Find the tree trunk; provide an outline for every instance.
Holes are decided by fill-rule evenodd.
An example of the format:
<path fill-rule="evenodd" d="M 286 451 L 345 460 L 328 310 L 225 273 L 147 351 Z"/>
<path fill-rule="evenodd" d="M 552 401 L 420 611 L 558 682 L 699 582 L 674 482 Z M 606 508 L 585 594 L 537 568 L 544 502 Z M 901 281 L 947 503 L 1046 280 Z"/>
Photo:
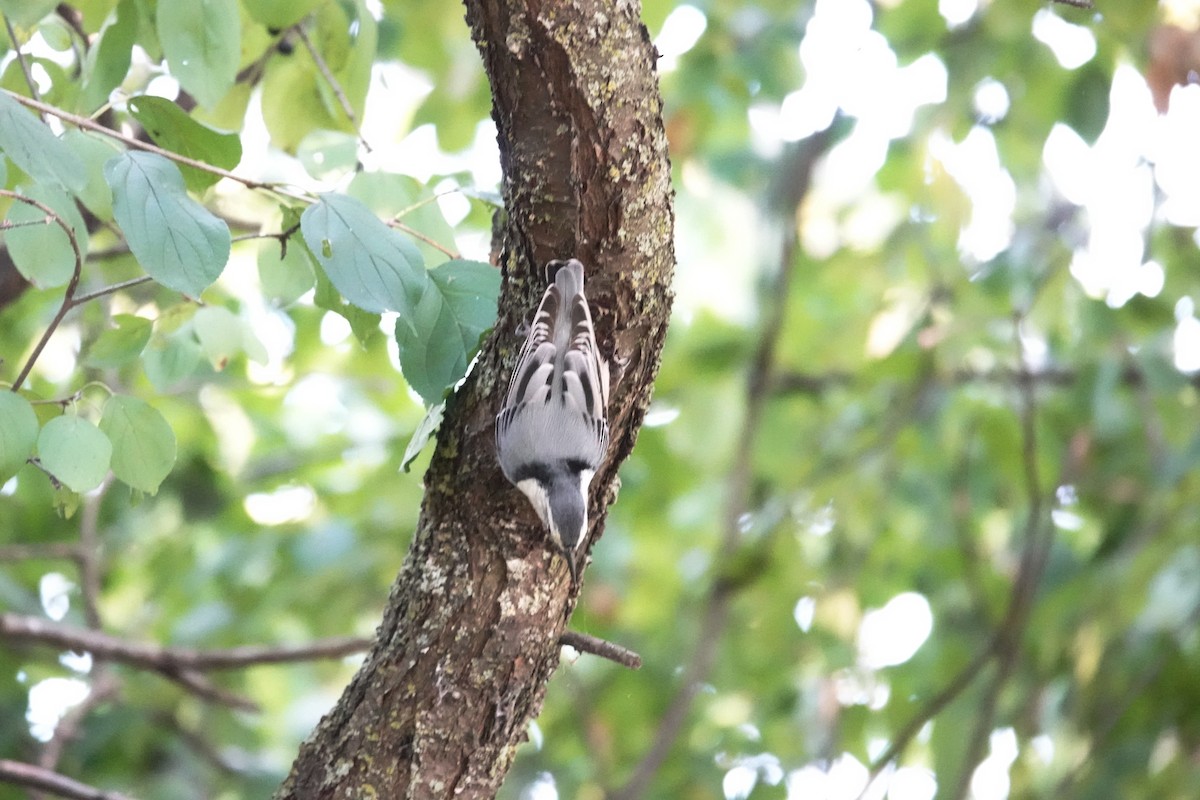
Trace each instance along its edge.
<path fill-rule="evenodd" d="M 543 291 L 542 263 L 552 258 L 578 257 L 587 267 L 587 287 L 602 352 L 625 365 L 611 396 L 609 457 L 592 482 L 590 537 L 594 543 L 617 492 L 617 469 L 633 446 L 651 394 L 671 305 L 670 284 L 674 263 L 670 175 L 652 47 L 636 2 L 467 0 L 467 17 L 492 86 L 504 176 L 505 220 L 500 259 L 505 278 L 497 324 L 472 374 L 448 404 L 429 472 L 422 512 L 411 550 L 392 589 L 375 645 L 344 694 L 305 743 L 277 798 L 493 798 L 542 703 L 546 685 L 559 660 L 559 641 L 575 602 L 566 568 L 526 499 L 505 481 L 494 458 L 493 421 L 520 341 L 514 333 Z"/>

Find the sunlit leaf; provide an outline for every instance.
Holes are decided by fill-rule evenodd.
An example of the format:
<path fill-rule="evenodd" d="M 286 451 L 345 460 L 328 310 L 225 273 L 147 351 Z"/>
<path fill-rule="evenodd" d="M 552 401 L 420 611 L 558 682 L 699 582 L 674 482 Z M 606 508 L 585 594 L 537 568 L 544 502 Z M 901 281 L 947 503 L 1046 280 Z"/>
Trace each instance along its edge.
<path fill-rule="evenodd" d="M 194 328 L 202 350 L 212 366 L 218 371 L 224 369 L 232 357 L 243 350 L 243 333 L 241 321 L 229 310 L 221 306 L 207 306 L 197 310 L 193 320 Z"/>
<path fill-rule="evenodd" d="M 140 399 L 124 395 L 113 395 L 105 404 L 99 428 L 112 443 L 111 467 L 116 477 L 138 491 L 154 494 L 175 463 L 176 453 L 176 438 L 169 425 L 158 411 Z"/>
<path fill-rule="evenodd" d="M 343 4 L 327 2 L 319 5 L 313 15 L 309 38 L 355 113 L 355 121 L 348 117 L 327 78 L 304 46 L 298 46 L 285 57 L 274 58 L 267 65 L 263 83 L 263 118 L 274 145 L 293 153 L 308 134 L 321 129 L 354 132 L 354 122 L 360 120 L 376 51 L 376 23 L 363 2 L 356 3 L 357 16 L 352 20 Z"/>
<path fill-rule="evenodd" d="M 147 377 L 158 391 L 163 392 L 168 390 L 180 381 L 194 373 L 204 357 L 203 351 L 189 330 L 183 330 L 157 341 L 153 340 L 143 353 L 143 362 Z"/>
<path fill-rule="evenodd" d="M 209 106 L 218 102 L 233 85 L 240 59 L 240 17 L 236 0 L 188 0 L 171 3 L 168 8 L 160 6 L 156 15 L 158 33 L 172 73 L 180 82 L 202 105 Z"/>
<path fill-rule="evenodd" d="M 54 0 L 0 0 L 0 11 L 12 24 L 22 27 L 31 26 L 52 12 L 57 4 Z"/>
<path fill-rule="evenodd" d="M 132 49 L 136 39 L 140 20 L 136 0 L 120 0 L 106 21 L 99 35 L 99 40 L 89 47 L 84 65 L 84 82 L 80 104 L 84 112 L 90 112 L 107 102 L 111 91 L 122 83 L 129 71 Z"/>
<path fill-rule="evenodd" d="M 138 316 L 122 314 L 112 317 L 116 327 L 104 331 L 89 348 L 84 362 L 93 367 L 106 368 L 120 367 L 136 358 L 142 353 L 152 334 L 153 325 L 152 321 Z"/>
<path fill-rule="evenodd" d="M 32 452 L 38 436 L 38 419 L 29 402 L 19 395 L 10 391 L 0 391 L 0 485 L 13 475 L 26 461 Z"/>
<path fill-rule="evenodd" d="M 297 22 L 319 5 L 323 0 L 243 0 L 243 4 L 253 19 L 269 28 L 278 29 L 283 29 Z"/>
<path fill-rule="evenodd" d="M 88 420 L 73 414 L 65 414 L 50 421 L 44 425 L 38 438 L 37 447 L 39 462 L 60 482 L 75 492 L 86 492 L 98 486 L 103 480 L 109 468 L 112 452 L 112 446 L 107 436 Z"/>

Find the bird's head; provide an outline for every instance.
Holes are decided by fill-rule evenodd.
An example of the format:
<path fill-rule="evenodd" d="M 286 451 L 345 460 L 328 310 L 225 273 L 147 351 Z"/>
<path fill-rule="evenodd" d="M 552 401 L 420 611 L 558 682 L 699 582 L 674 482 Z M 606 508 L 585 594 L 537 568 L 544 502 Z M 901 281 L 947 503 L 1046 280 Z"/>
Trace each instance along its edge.
<path fill-rule="evenodd" d="M 552 470 L 549 474 L 519 481 L 516 485 L 528 498 L 549 531 L 552 542 L 566 561 L 574 585 L 578 581 L 577 552 L 586 537 L 587 521 L 587 493 L 592 475 L 592 470 L 577 471 L 563 469 Z"/>

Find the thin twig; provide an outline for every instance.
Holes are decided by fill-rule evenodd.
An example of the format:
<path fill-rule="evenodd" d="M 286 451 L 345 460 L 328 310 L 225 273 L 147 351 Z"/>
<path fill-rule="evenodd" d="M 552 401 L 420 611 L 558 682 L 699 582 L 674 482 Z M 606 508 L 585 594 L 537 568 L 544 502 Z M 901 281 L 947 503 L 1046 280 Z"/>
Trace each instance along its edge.
<path fill-rule="evenodd" d="M 458 186 L 436 192 L 413 203 L 397 212 L 393 216 L 393 220 L 399 220 L 414 211 L 436 201 L 442 197 L 457 193 L 466 194 L 465 188 Z"/>
<path fill-rule="evenodd" d="M 447 247 L 419 232 L 397 219 L 393 218 L 387 222 L 388 226 L 402 231 L 413 237 L 418 239 L 440 251 L 452 259 L 457 259 L 461 257 L 459 253 Z"/>
<path fill-rule="evenodd" d="M 347 118 L 355 132 L 356 136 L 366 152 L 371 153 L 372 149 L 367 141 L 363 138 L 357 117 L 342 86 L 312 42 L 304 28 L 302 23 L 294 25 L 294 29 L 315 63 L 322 76 L 329 85 Z"/>
<path fill-rule="evenodd" d="M 269 191 L 276 194 L 307 203 L 313 202 L 314 198 L 310 195 L 288 189 L 276 183 L 259 181 L 241 176 L 229 171 L 120 133 L 92 120 L 4 89 L 9 97 L 27 107 L 56 117 L 79 128 L 91 131 L 122 142 L 129 147 L 153 153 L 183 165 L 234 181 L 252 189 Z"/>
<path fill-rule="evenodd" d="M 615 643 L 577 631 L 567 630 L 560 635 L 559 641 L 560 645 L 568 645 L 579 651 L 598 656 L 635 670 L 642 666 L 642 659 L 636 652 Z"/>
<path fill-rule="evenodd" d="M 947 372 L 932 373 L 929 377 L 935 384 L 957 386 L 977 384 L 993 384 L 997 386 L 1011 386 L 1022 380 L 1029 380 L 1040 388 L 1071 388 L 1077 385 L 1087 369 L 1055 366 L 1049 366 L 1036 369 L 1003 367 L 986 370 L 962 368 Z M 831 370 L 823 373 L 789 372 L 778 376 L 773 387 L 774 392 L 785 395 L 822 396 L 836 389 L 851 388 L 866 385 L 879 379 L 870 373 L 858 374 L 846 371 Z M 1134 389 L 1147 388 L 1147 379 L 1144 371 L 1134 363 L 1126 363 L 1119 375 L 1120 385 Z M 1180 376 L 1180 379 L 1200 389 L 1200 372 L 1189 376 Z"/>
<path fill-rule="evenodd" d="M 259 239 L 275 239 L 285 246 L 287 241 L 296 231 L 300 229 L 300 223 L 298 222 L 285 229 L 275 233 L 267 233 L 263 232 L 243 234 L 232 238 L 232 242 L 249 241 Z"/>
<path fill-rule="evenodd" d="M 152 277 L 148 275 L 144 275 L 139 277 L 119 282 L 85 294 L 79 295 L 72 300 L 71 307 L 73 308 L 92 300 L 126 289 L 153 281 Z"/>
<path fill-rule="evenodd" d="M 201 758 L 216 769 L 233 776 L 245 775 L 249 771 L 245 766 L 241 766 L 222 752 L 221 746 L 209 741 L 201 731 L 203 726 L 193 729 L 180 722 L 174 714 L 160 711 L 150 713 L 150 720 L 156 727 L 168 729 L 177 736 Z"/>
<path fill-rule="evenodd" d="M 14 29 L 7 15 L 4 18 L 6 29 L 13 46 L 13 50 L 31 94 L 34 99 L 40 100 L 40 94 L 25 57 L 21 50 L 20 44 L 17 39 Z"/>
<path fill-rule="evenodd" d="M 1022 642 L 1053 540 L 1054 529 L 1045 511 L 1046 504 L 1038 458 L 1037 411 L 1034 384 L 1031 380 L 1020 332 L 1023 318 L 1019 312 L 1014 319 L 1013 337 L 1021 368 L 1017 384 L 1020 409 L 1022 467 L 1028 510 L 1022 538 L 1022 550 L 1010 597 L 1009 608 L 995 638 L 996 672 L 975 713 L 975 721 L 954 789 L 948 796 L 961 800 L 967 797 L 975 768 L 983 758 L 992 729 L 1001 692 L 1013 674 L 1022 651 Z"/>
<path fill-rule="evenodd" d="M 16 222 L 8 220 L 0 221 L 0 230 L 11 230 L 20 228 L 42 226 L 50 224 L 54 221 L 52 217 L 48 217 L 43 219 L 20 221 Z"/>
<path fill-rule="evenodd" d="M 994 653 L 996 642 L 994 637 L 943 689 L 927 701 L 924 705 L 892 739 L 882 754 L 872 763 L 864 794 L 886 767 L 891 762 L 904 752 L 910 742 L 917 736 L 928 721 L 932 719 L 967 689 L 986 666 Z"/>
<path fill-rule="evenodd" d="M 288 663 L 343 657 L 366 651 L 373 639 L 361 637 L 336 637 L 299 645 L 266 646 L 252 645 L 224 649 L 204 650 L 128 641 L 108 634 L 53 622 L 38 617 L 0 612 L 0 638 L 92 653 L 97 658 L 102 658 L 153 671 L 195 670 L 199 671 L 236 669 L 259 665 Z"/>
<path fill-rule="evenodd" d="M 78 558 L 79 548 L 77 544 L 71 543 L 30 544 L 17 544 L 0 546 L 0 562 L 9 562 L 31 560 L 49 560 L 54 559 L 73 560 Z"/>
<path fill-rule="evenodd" d="M 88 263 L 105 260 L 111 258 L 130 254 L 131 250 L 127 242 L 123 240 L 106 247 L 88 251 L 87 259 Z"/>
<path fill-rule="evenodd" d="M 0 758 L 0 782 L 6 783 L 46 792 L 71 800 L 133 800 L 128 796 L 115 791 L 102 790 L 80 782 L 59 773 L 30 764 Z"/>
<path fill-rule="evenodd" d="M 253 700 L 219 686 L 203 674 L 192 670 L 164 670 L 157 673 L 176 683 L 194 695 L 210 702 L 250 713 L 258 713 L 261 709 Z"/>
<path fill-rule="evenodd" d="M 100 545 L 98 531 L 100 506 L 114 479 L 110 473 L 102 482 L 98 490 L 85 498 L 80 516 L 80 534 L 75 560 L 77 565 L 85 620 L 89 628 L 98 631 L 102 624 L 99 612 L 99 598 L 101 591 L 101 578 Z M 42 746 L 38 761 L 39 766 L 51 770 L 56 769 L 68 744 L 77 737 L 86 718 L 97 707 L 117 693 L 119 682 L 110 665 L 101 663 L 92 671 L 90 691 L 86 698 L 67 713 L 55 727 L 52 737 Z"/>
<path fill-rule="evenodd" d="M 1001 693 L 1016 666 L 1021 650 L 1021 643 L 1053 539 L 1053 527 L 1047 518 L 1046 503 L 1039 466 L 1036 422 L 1035 373 L 1027 368 L 1019 334 L 1020 318 L 1015 320 L 1014 333 L 1021 366 L 1015 373 L 1019 393 L 1023 479 L 1028 505 L 1027 517 L 1022 536 L 1022 549 L 1005 616 L 987 644 L 952 681 L 920 709 L 891 741 L 885 751 L 872 763 L 867 787 L 871 786 L 875 778 L 900 755 L 925 724 L 965 691 L 995 658 L 997 669 L 975 714 L 975 723 L 970 733 L 962 767 L 954 787 L 946 793 L 948 797 L 961 798 L 966 796 L 975 767 L 981 759 L 994 723 L 995 711 Z"/>
<path fill-rule="evenodd" d="M 101 591 L 102 568 L 101 559 L 101 547 L 98 529 L 100 509 L 104 498 L 113 482 L 113 477 L 110 472 L 105 477 L 96 491 L 90 494 L 84 499 L 82 512 L 80 516 L 80 541 L 78 565 L 85 621 L 90 629 L 98 631 L 103 627 L 98 608 Z"/>
<path fill-rule="evenodd" d="M 71 307 L 71 302 L 79 283 L 82 265 L 82 256 L 74 230 L 58 213 L 48 206 L 34 199 L 6 189 L 0 189 L 0 196 L 10 198 L 34 207 L 46 214 L 51 221 L 60 226 L 66 235 L 74 255 L 73 271 L 64 294 L 63 303 L 25 363 L 12 385 L 11 391 L 15 392 L 19 390 L 48 341 Z"/>

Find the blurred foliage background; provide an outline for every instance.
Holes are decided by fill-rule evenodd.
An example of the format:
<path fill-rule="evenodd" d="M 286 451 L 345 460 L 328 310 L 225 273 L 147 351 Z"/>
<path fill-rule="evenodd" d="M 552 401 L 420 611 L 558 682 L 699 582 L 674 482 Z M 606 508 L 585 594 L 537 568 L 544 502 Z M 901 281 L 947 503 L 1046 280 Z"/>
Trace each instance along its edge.
<path fill-rule="evenodd" d="M 1092 10 L 1021 0 L 851 0 L 646 2 L 643 17 L 657 45 L 677 194 L 678 301 L 653 405 L 594 557 L 572 626 L 639 651 L 641 671 L 567 653 L 502 798 L 673 798 L 1192 797 L 1200 780 L 1200 483 L 1198 263 L 1200 99 L 1196 2 L 1101 2 Z M 82 306 L 55 334 L 23 391 L 31 399 L 69 399 L 86 415 L 114 386 L 155 406 L 178 439 L 177 465 L 154 497 L 106 484 L 67 519 L 46 476 L 28 465 L 0 489 L 0 606 L 84 626 L 90 612 L 81 571 L 50 549 L 94 541 L 100 555 L 94 612 L 113 636 L 205 648 L 371 634 L 417 521 L 424 457 L 405 475 L 399 464 L 425 410 L 395 369 L 394 344 L 371 321 L 329 310 L 301 260 L 277 269 L 277 240 L 245 238 L 204 303 L 229 308 L 251 344 L 166 372 L 143 357 L 115 367 L 88 356 L 116 313 L 166 320 L 190 299 L 146 284 Z M 112 114 L 123 115 L 128 96 L 192 89 L 197 121 L 240 133 L 245 151 L 238 174 L 344 190 L 361 158 L 360 197 L 384 216 L 421 204 L 409 226 L 468 257 L 487 258 L 499 173 L 486 79 L 457 4 L 410 2 L 240 3 L 239 82 L 218 89 L 170 69 L 150 19 L 180 10 L 167 0 L 85 0 L 74 32 L 48 3 L 0 3 L 30 54 L 45 101 L 88 115 L 103 68 L 118 71 Z M 225 671 L 216 682 L 260 706 L 255 714 L 208 701 L 152 674 L 41 648 L 0 646 L 0 757 L 50 761 L 64 774 L 146 798 L 264 798 L 279 784 L 300 744 L 354 672 L 356 659 Z M 0 313 L 1 378 L 10 382 L 61 301 L 62 289 L 29 288 Z M 200 196 L 245 234 L 280 230 L 278 206 L 225 181 Z M 95 230 L 83 283 L 93 289 L 142 274 L 109 231 Z M 816 160 L 812 182 L 798 207 L 778 207 L 778 178 L 799 151 Z M 353 123 L 290 27 L 301 18 L 358 116 Z M 77 37 L 123 29 L 135 47 L 126 69 Z M 661 721 L 680 691 L 690 698 L 676 739 Z M 0 85 L 30 93 L 10 50 Z M 63 713 L 73 739 L 51 736 Z M 43 424 L 62 407 L 37 405 Z"/>

